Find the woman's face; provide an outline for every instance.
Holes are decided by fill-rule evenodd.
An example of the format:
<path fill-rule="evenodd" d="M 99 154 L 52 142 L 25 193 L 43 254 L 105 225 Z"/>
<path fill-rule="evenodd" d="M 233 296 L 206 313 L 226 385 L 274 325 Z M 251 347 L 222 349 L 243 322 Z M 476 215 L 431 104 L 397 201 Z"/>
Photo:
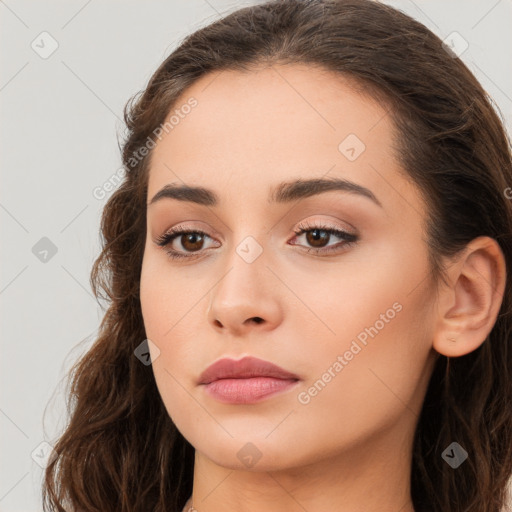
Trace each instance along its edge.
<path fill-rule="evenodd" d="M 223 467 L 266 470 L 301 466 L 335 456 L 373 457 L 378 450 L 401 450 L 410 445 L 436 354 L 432 348 L 435 296 L 428 272 L 427 248 L 423 232 L 426 210 L 416 187 L 405 179 L 392 151 L 392 122 L 384 107 L 352 90 L 342 78 L 316 69 L 296 65 L 274 67 L 246 73 L 228 71 L 206 76 L 187 89 L 175 106 L 172 124 L 153 150 L 148 187 L 147 236 L 142 269 L 140 295 L 145 328 L 150 345 L 156 382 L 169 415 L 186 439 L 207 459 Z M 292 384 L 269 379 L 239 381 L 242 391 L 238 397 L 229 394 L 237 383 L 224 383 L 225 396 L 217 396 L 210 392 L 215 386 L 199 384 L 201 372 L 223 357 L 237 360 L 249 355 L 272 363 L 299 377 Z M 167 185 L 205 188 L 216 198 L 215 205 L 206 194 L 195 194 L 207 204 L 196 203 L 187 193 L 150 202 Z M 316 179 L 352 183 L 338 189 L 294 184 Z M 193 233 L 179 234 L 163 248 L 156 242 L 174 227 Z M 257 398 L 255 389 L 262 385 L 276 385 L 277 393 Z M 174 250 L 183 258 L 171 259 L 167 252 Z M 192 97 L 195 107 L 180 109 Z"/>

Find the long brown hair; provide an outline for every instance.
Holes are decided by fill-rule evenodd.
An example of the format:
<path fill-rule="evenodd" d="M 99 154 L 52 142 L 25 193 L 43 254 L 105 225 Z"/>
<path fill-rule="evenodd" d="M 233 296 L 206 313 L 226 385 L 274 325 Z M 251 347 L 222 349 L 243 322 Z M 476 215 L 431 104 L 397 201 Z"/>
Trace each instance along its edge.
<path fill-rule="evenodd" d="M 148 146 L 187 87 L 206 74 L 229 69 L 250 72 L 255 66 L 279 63 L 300 63 L 337 72 L 386 104 L 396 129 L 395 152 L 405 174 L 418 186 L 428 206 L 427 233 L 432 275 L 443 278 L 443 257 L 455 255 L 473 239 L 484 234 L 497 240 L 505 256 L 507 269 L 512 269 L 512 202 L 505 196 L 512 185 L 511 145 L 491 99 L 462 61 L 444 48 L 440 39 L 418 22 L 391 7 L 369 0 L 279 0 L 243 8 L 187 36 L 154 73 L 144 91 L 130 99 L 125 108 L 125 120 L 128 130 L 122 149 L 126 177 L 104 206 L 101 227 L 103 247 L 90 276 L 95 295 L 109 305 L 92 348 L 74 365 L 69 375 L 68 425 L 54 446 L 57 456 L 46 468 L 43 490 L 44 510 L 129 511 L 181 511 L 192 490 L 194 450 L 171 421 L 157 389 L 151 366 L 144 365 L 133 353 L 146 337 L 140 307 L 139 286 L 146 231 L 147 178 L 151 151 L 141 157 L 141 147 Z M 505 503 L 507 482 L 512 472 L 512 287 L 509 275 L 499 315 L 487 340 L 474 352 L 458 358 L 438 357 L 429 385 L 415 435 L 411 476 L 411 494 L 417 512 L 500 512 Z M 455 440 L 469 453 L 467 460 L 454 471 L 440 455 Z"/>

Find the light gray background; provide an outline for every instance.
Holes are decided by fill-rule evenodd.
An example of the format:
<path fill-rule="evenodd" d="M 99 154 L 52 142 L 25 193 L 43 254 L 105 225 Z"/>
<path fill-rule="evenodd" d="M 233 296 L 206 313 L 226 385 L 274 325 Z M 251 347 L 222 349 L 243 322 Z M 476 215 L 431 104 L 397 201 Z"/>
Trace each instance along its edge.
<path fill-rule="evenodd" d="M 89 273 L 99 250 L 99 221 L 105 201 L 94 198 L 93 189 L 104 184 L 121 166 L 116 133 L 122 134 L 122 109 L 128 98 L 144 87 L 152 73 L 183 36 L 236 8 L 253 3 L 218 0 L 143 1 L 103 2 L 96 0 L 40 2 L 0 0 L 0 106 L 2 115 L 0 160 L 1 175 L 0 216 L 2 229 L 0 294 L 2 317 L 0 373 L 0 512 L 42 511 L 40 498 L 41 466 L 49 453 L 42 441 L 52 442 L 66 423 L 63 379 L 74 361 L 91 346 L 103 313 L 90 290 Z M 412 15 L 444 39 L 455 30 L 470 44 L 461 57 L 500 107 L 510 134 L 512 121 L 512 0 L 402 1 L 386 2 Z M 45 60 L 31 48 L 32 41 L 42 46 L 40 34 L 47 30 L 60 46 Z M 57 253 L 43 262 L 32 252 L 35 245 L 45 236 L 57 247 Z M 48 405 L 44 431 L 43 412 Z"/>

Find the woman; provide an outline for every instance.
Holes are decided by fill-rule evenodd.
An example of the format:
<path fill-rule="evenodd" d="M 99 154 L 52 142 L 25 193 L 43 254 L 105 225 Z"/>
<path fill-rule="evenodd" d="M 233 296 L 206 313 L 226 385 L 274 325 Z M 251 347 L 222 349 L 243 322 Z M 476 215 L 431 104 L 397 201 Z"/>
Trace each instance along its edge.
<path fill-rule="evenodd" d="M 512 168 L 509 139 L 485 92 L 463 63 L 428 29 L 397 10 L 369 0 L 283 0 L 242 9 L 188 36 L 155 72 L 143 94 L 127 105 L 125 117 L 129 132 L 122 151 L 127 177 L 105 206 L 101 227 L 105 245 L 91 273 L 94 292 L 110 302 L 97 342 L 73 369 L 73 408 L 69 425 L 54 447 L 58 455 L 47 468 L 44 490 L 45 510 L 196 511 L 306 511 L 500 512 L 505 504 L 507 482 L 512 472 L 511 283 L 506 271 L 512 267 Z"/>

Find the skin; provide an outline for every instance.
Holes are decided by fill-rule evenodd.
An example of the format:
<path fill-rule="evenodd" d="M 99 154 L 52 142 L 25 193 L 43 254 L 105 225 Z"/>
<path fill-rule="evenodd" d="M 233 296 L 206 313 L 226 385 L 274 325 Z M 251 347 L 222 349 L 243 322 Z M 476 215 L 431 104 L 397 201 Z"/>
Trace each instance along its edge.
<path fill-rule="evenodd" d="M 244 73 L 232 71 L 206 75 L 184 92 L 177 107 L 193 96 L 199 104 L 159 141 L 153 151 L 148 184 L 148 202 L 165 184 L 174 183 L 208 187 L 220 197 L 219 206 L 205 206 L 167 198 L 148 206 L 146 244 L 142 268 L 140 297 L 147 336 L 160 352 L 152 351 L 154 376 L 167 411 L 179 430 L 196 450 L 191 505 L 200 512 L 321 511 L 413 512 L 410 494 L 410 473 L 413 436 L 434 363 L 439 354 L 456 357 L 475 350 L 485 339 L 496 320 L 505 283 L 505 261 L 497 243 L 488 237 L 475 238 L 463 253 L 448 264 L 448 284 L 435 284 L 430 277 L 423 226 L 428 212 L 416 186 L 409 182 L 392 153 L 393 124 L 383 105 L 354 90 L 347 81 L 331 73 L 297 65 L 273 65 Z M 226 405 L 207 395 L 197 383 L 200 372 L 222 357 L 238 358 L 249 354 L 274 363 L 301 376 L 297 387 L 254 405 Z M 343 177 L 371 190 L 382 206 L 363 196 L 345 191 L 330 191 L 286 204 L 268 203 L 270 186 L 298 178 Z M 398 302 L 401 308 L 347 363 L 306 405 L 299 400 L 351 346 L 353 341 Z M 319 222 L 359 235 L 355 244 L 348 246 L 334 234 L 324 240 L 324 246 L 338 246 L 340 251 L 321 256 L 308 252 L 313 238 L 293 232 L 304 221 L 313 226 Z M 208 233 L 202 244 L 193 245 L 180 235 L 171 243 L 174 250 L 193 255 L 189 260 L 171 260 L 155 240 L 177 224 Z M 367 148 L 352 162 L 337 147 L 349 134 L 355 134 Z M 261 255 L 249 264 L 235 250 L 248 235 L 261 245 Z M 251 468 L 237 457 L 250 441 L 262 455 Z"/>

